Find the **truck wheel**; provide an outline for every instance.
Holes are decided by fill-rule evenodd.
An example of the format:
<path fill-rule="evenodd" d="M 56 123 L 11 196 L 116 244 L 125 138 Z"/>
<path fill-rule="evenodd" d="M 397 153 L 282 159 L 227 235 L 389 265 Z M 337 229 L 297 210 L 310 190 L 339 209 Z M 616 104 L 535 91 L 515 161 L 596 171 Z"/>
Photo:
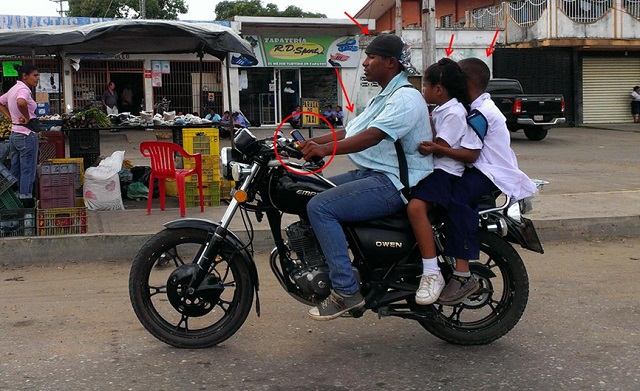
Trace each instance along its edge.
<path fill-rule="evenodd" d="M 529 140 L 535 141 L 539 141 L 544 139 L 547 135 L 548 131 L 548 127 L 539 127 L 541 126 L 535 127 L 536 126 L 532 127 L 526 127 L 524 128 L 524 132 L 526 136 Z"/>

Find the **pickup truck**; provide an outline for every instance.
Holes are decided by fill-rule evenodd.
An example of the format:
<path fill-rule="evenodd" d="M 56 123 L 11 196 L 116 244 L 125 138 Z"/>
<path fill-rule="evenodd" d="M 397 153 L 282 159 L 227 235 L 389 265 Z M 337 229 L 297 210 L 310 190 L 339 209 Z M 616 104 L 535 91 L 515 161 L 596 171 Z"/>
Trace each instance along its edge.
<path fill-rule="evenodd" d="M 523 129 L 528 140 L 539 141 L 545 138 L 551 126 L 567 122 L 564 117 L 565 107 L 564 97 L 560 94 L 524 94 L 520 81 L 513 79 L 498 78 L 490 80 L 486 90 L 505 117 L 508 129 L 513 132 Z"/>

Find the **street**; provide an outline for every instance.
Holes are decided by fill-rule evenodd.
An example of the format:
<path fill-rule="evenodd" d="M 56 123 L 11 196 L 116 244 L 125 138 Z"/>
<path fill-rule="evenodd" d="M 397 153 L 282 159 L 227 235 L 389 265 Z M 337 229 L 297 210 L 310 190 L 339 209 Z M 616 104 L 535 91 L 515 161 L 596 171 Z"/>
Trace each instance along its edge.
<path fill-rule="evenodd" d="M 446 344 L 427 333 L 416 321 L 378 317 L 369 311 L 361 319 L 342 319 L 318 323 L 306 317 L 307 308 L 288 296 L 277 283 L 268 266 L 267 254 L 259 253 L 256 260 L 261 278 L 261 318 L 256 317 L 255 308 L 239 332 L 220 346 L 202 350 L 179 350 L 166 345 L 149 335 L 137 321 L 128 299 L 128 262 L 97 262 L 0 267 L 0 336 L 0 390 L 173 390 L 180 389 L 223 390 L 452 390 L 586 390 L 635 390 L 640 388 L 640 328 L 638 321 L 637 277 L 640 273 L 639 238 L 606 241 L 546 242 L 544 256 L 517 248 L 528 268 L 531 289 L 528 307 L 519 324 L 506 336 L 487 346 L 463 347 Z"/>

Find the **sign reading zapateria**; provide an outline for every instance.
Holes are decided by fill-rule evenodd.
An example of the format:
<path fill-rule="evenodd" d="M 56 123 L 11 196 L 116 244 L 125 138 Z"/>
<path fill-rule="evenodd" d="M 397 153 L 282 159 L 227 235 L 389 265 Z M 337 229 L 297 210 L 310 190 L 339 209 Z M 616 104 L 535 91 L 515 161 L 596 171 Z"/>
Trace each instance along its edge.
<path fill-rule="evenodd" d="M 359 49 L 356 38 L 352 36 L 333 37 L 329 36 L 248 36 L 244 38 L 252 45 L 258 61 L 254 63 L 244 60 L 239 56 L 232 57 L 231 64 L 237 66 L 249 67 L 253 66 L 264 67 L 358 67 L 360 62 Z"/>

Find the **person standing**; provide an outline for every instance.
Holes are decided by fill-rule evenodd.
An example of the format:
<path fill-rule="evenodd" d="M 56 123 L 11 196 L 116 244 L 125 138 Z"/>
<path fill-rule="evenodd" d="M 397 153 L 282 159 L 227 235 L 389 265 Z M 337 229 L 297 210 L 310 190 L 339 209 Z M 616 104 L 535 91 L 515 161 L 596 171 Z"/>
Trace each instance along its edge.
<path fill-rule="evenodd" d="M 312 138 L 300 144 L 300 149 L 305 159 L 322 158 L 336 154 L 347 154 L 358 169 L 330 178 L 336 186 L 313 196 L 307 206 L 309 220 L 326 258 L 332 287 L 331 294 L 320 305 L 309 310 L 308 315 L 315 320 L 332 320 L 351 310 L 364 307 L 365 301 L 352 268 L 347 241 L 341 224 L 385 217 L 402 211 L 407 201 L 401 192 L 405 185 L 401 180 L 398 156 L 394 143 L 398 141 L 407 161 L 408 173 L 407 186 L 412 187 L 433 171 L 433 160 L 431 156 L 422 156 L 418 151 L 420 141 L 433 138 L 426 102 L 421 93 L 410 85 L 407 74 L 418 74 L 417 70 L 411 65 L 410 48 L 399 36 L 383 34 L 374 38 L 365 50 L 366 56 L 362 64 L 366 80 L 380 84 L 382 90 L 377 96 L 371 99 L 363 112 L 349 122 L 346 128 L 329 134 Z M 334 133 L 339 141 L 334 145 Z"/>
<path fill-rule="evenodd" d="M 634 123 L 640 123 L 640 86 L 635 86 L 630 96 L 631 98 L 631 112 L 633 116 L 634 120 Z"/>
<path fill-rule="evenodd" d="M 127 112 L 132 113 L 134 107 L 133 100 L 133 92 L 132 90 L 131 83 L 128 83 L 122 91 L 121 96 L 121 107 L 124 112 Z"/>
<path fill-rule="evenodd" d="M 107 115 L 112 114 L 118 114 L 118 106 L 117 108 L 118 95 L 115 89 L 115 82 L 109 82 L 107 90 L 104 91 L 102 95 L 102 104 L 105 111 Z"/>
<path fill-rule="evenodd" d="M 33 189 L 35 180 L 38 152 L 38 134 L 26 126 L 30 120 L 36 118 L 35 112 L 37 105 L 32 95 L 32 89 L 38 85 L 40 72 L 34 64 L 26 64 L 18 68 L 19 79 L 13 87 L 0 97 L 0 112 L 12 121 L 12 128 L 10 136 L 10 143 L 11 174 L 18 179 L 19 187 L 18 198 L 23 199 L 33 198 Z"/>

